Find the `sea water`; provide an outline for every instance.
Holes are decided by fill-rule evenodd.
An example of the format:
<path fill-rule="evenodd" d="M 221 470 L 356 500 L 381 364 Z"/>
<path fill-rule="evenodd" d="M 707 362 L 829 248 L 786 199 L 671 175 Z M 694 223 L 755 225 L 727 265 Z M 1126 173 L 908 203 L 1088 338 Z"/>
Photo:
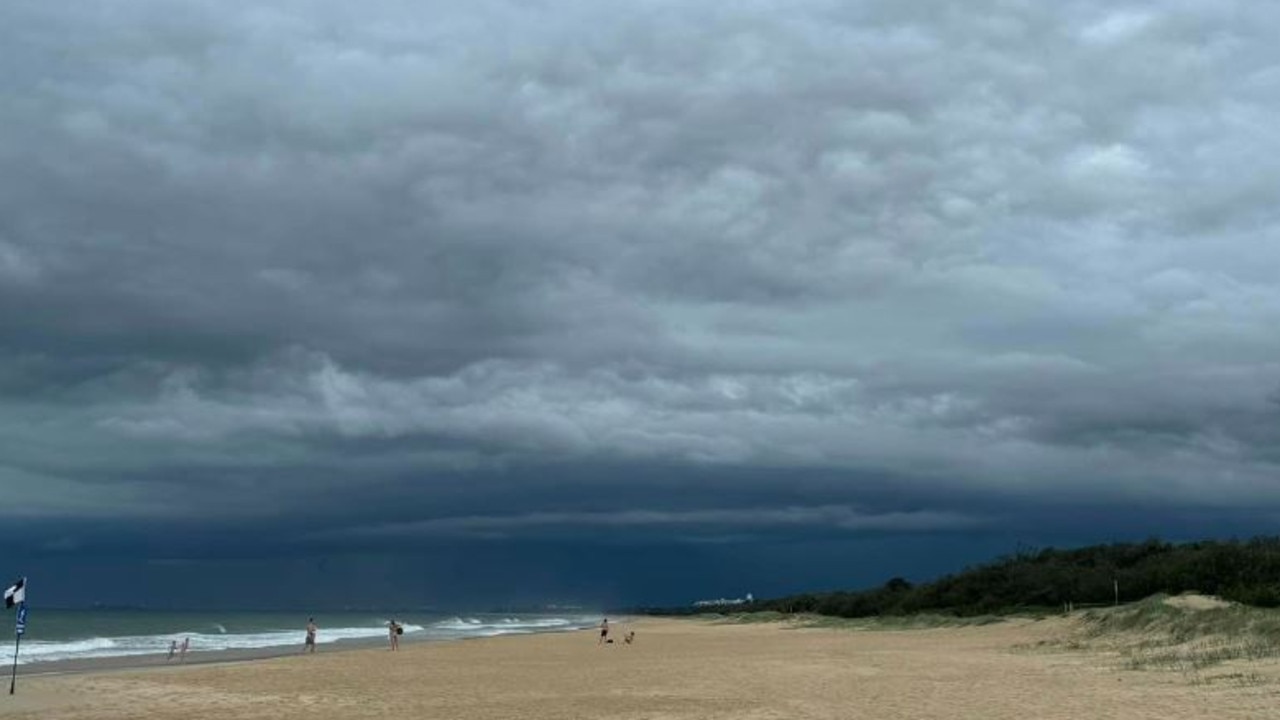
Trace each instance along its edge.
<path fill-rule="evenodd" d="M 413 639 L 455 640 L 476 637 L 578 630 L 599 623 L 598 617 L 555 614 L 465 614 L 345 612 L 308 615 L 272 612 L 161 612 L 138 610 L 39 610 L 32 607 L 20 649 L 19 664 L 81 659 L 166 654 L 173 642 L 189 641 L 190 652 L 302 647 L 308 617 L 315 617 L 318 645 L 347 640 L 386 638 L 391 617 L 403 626 L 405 635 Z M 11 663 L 13 649 L 11 645 L 2 655 Z"/>

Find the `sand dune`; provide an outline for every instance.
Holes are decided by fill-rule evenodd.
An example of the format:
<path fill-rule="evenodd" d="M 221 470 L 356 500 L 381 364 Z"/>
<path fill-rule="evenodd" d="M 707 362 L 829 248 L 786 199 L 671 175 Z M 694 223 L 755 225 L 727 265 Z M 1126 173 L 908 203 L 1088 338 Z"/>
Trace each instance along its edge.
<path fill-rule="evenodd" d="M 530 718 L 535 719 L 614 718 L 632 720 L 810 718 L 1064 718 L 1276 718 L 1280 672 L 1273 661 L 1251 663 L 1247 673 L 1227 667 L 1214 678 L 1191 678 L 1179 673 L 1126 670 L 1103 652 L 1066 649 L 1072 619 L 1039 620 L 1019 620 L 978 627 L 901 631 L 860 631 L 792 628 L 779 624 L 716 624 L 700 621 L 645 620 L 632 625 L 639 632 L 636 645 L 598 646 L 590 632 L 406 645 L 401 652 L 358 650 L 226 664 L 22 678 L 17 698 L 0 698 L 0 716 L 42 720 L 320 718 Z"/>

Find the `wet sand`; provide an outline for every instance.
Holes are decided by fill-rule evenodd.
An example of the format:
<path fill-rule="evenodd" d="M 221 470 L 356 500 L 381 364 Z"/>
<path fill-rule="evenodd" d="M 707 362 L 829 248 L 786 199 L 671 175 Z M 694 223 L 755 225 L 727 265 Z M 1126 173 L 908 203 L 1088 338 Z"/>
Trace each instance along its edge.
<path fill-rule="evenodd" d="M 1190 678 L 1181 673 L 1126 670 L 1105 652 L 1069 650 L 1059 642 L 1070 630 L 1070 619 L 1018 620 L 980 627 L 895 631 L 797 629 L 778 624 L 715 624 L 703 621 L 647 619 L 630 625 L 638 632 L 636 644 L 597 645 L 594 631 L 402 645 L 401 651 L 354 649 L 240 662 L 137 669 L 109 669 L 21 678 L 18 697 L 0 697 L 0 716 L 26 720 L 249 718 L 528 718 L 534 719 L 615 718 L 633 720 L 807 718 L 984 718 L 999 719 L 1160 718 L 1272 718 L 1280 701 L 1280 663 L 1254 660 L 1246 670 L 1225 667 L 1218 676 Z"/>
<path fill-rule="evenodd" d="M 194 648 L 183 658 L 179 654 L 170 659 L 166 653 L 112 657 L 49 661 L 20 665 L 18 671 L 19 683 L 24 678 L 52 675 L 75 674 L 141 669 L 244 662 L 302 655 L 304 648 L 300 640 L 296 645 L 261 648 L 207 651 Z M 318 652 L 330 652 L 382 648 L 388 646 L 385 638 L 342 639 L 342 640 L 320 644 Z M 401 642 L 407 644 L 426 641 L 416 639 L 409 635 Z"/>

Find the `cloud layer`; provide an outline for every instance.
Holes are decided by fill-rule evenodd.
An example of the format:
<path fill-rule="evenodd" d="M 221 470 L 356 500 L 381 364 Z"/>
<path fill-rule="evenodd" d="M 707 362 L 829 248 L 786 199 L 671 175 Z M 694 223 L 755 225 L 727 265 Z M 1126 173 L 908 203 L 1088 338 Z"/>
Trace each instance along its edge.
<path fill-rule="evenodd" d="M 1167 508 L 1280 509 L 1280 283 L 1279 55 L 1269 34 L 1280 11 L 1258 3 L 979 2 L 509 3 L 81 3 L 72 8 L 19 0 L 0 9 L 0 371 L 0 514 L 32 521 L 292 518 L 303 537 L 377 526 L 452 534 L 627 531 L 664 521 L 734 537 L 807 523 L 855 531 L 954 530 L 1056 503 Z"/>

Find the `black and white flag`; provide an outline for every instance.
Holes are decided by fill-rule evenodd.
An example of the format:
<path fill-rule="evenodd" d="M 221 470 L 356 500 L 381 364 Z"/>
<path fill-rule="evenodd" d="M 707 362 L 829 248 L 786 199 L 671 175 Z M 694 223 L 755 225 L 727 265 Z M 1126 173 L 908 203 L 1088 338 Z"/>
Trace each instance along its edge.
<path fill-rule="evenodd" d="M 25 584 L 26 578 L 24 577 L 17 580 L 15 584 L 7 589 L 4 594 L 5 608 L 8 609 L 25 602 Z"/>

